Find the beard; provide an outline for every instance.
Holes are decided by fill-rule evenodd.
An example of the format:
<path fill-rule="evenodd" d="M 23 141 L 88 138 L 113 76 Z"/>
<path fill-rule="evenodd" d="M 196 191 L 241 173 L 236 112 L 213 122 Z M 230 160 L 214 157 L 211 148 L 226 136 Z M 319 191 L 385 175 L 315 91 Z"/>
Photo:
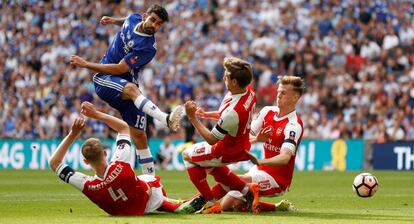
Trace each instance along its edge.
<path fill-rule="evenodd" d="M 143 29 L 144 33 L 148 34 L 149 35 L 153 35 L 155 32 L 155 28 L 151 27 L 148 26 L 147 28 L 144 24 Z"/>

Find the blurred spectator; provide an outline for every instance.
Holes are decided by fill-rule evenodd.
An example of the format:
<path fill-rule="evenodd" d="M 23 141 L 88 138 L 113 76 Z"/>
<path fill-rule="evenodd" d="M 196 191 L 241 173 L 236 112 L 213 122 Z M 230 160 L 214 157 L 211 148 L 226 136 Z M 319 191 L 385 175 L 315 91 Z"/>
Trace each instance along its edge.
<path fill-rule="evenodd" d="M 410 126 L 409 127 L 407 131 L 407 140 L 412 141 L 414 141 L 414 118 L 411 118 Z"/>
<path fill-rule="evenodd" d="M 42 136 L 39 137 L 46 139 L 55 138 L 58 131 L 58 125 L 56 117 L 51 113 L 50 109 L 46 108 L 43 113 L 44 114 L 40 115 L 39 121 L 39 125 L 41 129 Z"/>
<path fill-rule="evenodd" d="M 190 121 L 187 117 L 188 116 L 184 116 L 182 122 L 182 126 L 184 129 L 184 142 L 191 142 L 195 141 L 194 136 L 195 138 L 195 129 L 191 122 Z"/>
<path fill-rule="evenodd" d="M 168 167 L 168 165 L 171 160 L 175 150 L 176 150 L 175 146 L 172 144 L 171 139 L 168 135 L 164 139 L 164 141 L 160 146 L 157 156 L 156 161 L 156 165 L 157 165 L 162 169 L 167 169 Z"/>
<path fill-rule="evenodd" d="M 395 115 L 395 118 L 391 126 L 386 129 L 386 132 L 390 139 L 391 140 L 396 141 L 400 141 L 405 139 L 405 131 L 404 131 L 398 118 Z"/>
<path fill-rule="evenodd" d="M 13 115 L 11 111 L 8 111 L 8 112 L 4 121 L 3 135 L 3 138 L 14 138 L 14 136 L 16 133 L 16 119 Z"/>
<path fill-rule="evenodd" d="M 377 43 L 368 39 L 369 38 L 365 38 L 362 42 L 361 50 L 360 51 L 360 55 L 364 58 L 368 59 L 368 61 L 374 60 L 376 59 L 380 56 L 381 50 Z"/>
<path fill-rule="evenodd" d="M 385 50 L 389 50 L 395 47 L 399 44 L 399 40 L 397 35 L 395 34 L 395 30 L 393 28 L 389 28 L 387 34 L 384 38 L 382 48 Z"/>

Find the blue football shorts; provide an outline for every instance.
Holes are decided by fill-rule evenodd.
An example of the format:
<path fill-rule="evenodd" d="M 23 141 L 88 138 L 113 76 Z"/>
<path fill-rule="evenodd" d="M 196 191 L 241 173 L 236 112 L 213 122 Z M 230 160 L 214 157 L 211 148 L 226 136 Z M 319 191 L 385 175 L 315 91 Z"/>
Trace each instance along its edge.
<path fill-rule="evenodd" d="M 98 73 L 94 75 L 93 80 L 96 94 L 103 100 L 111 106 L 119 111 L 121 115 L 123 120 L 130 126 L 135 128 L 139 130 L 145 131 L 146 127 L 146 114 L 142 111 L 137 108 L 132 100 L 128 100 L 122 99 L 122 95 L 123 89 L 129 81 L 118 76 L 111 75 Z"/>

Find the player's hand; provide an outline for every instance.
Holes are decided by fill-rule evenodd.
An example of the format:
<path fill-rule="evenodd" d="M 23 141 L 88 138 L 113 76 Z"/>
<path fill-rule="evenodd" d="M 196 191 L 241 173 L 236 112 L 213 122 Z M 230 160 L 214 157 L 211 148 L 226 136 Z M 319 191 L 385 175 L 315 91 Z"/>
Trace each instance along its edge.
<path fill-rule="evenodd" d="M 83 116 L 78 116 L 80 117 L 77 117 L 72 125 L 71 129 L 71 133 L 77 136 L 83 129 L 85 126 L 85 118 L 81 117 Z"/>
<path fill-rule="evenodd" d="M 262 129 L 261 130 L 257 136 L 256 137 L 256 141 L 259 142 L 264 142 L 268 141 L 271 137 L 273 133 L 273 128 L 270 126 L 267 127 Z"/>
<path fill-rule="evenodd" d="M 185 103 L 185 107 L 186 113 L 189 118 L 195 118 L 196 115 L 197 105 L 194 101 L 189 101 Z"/>
<path fill-rule="evenodd" d="M 113 18 L 108 16 L 103 16 L 100 21 L 101 24 L 104 25 L 113 24 Z"/>
<path fill-rule="evenodd" d="M 95 118 L 96 119 L 98 113 L 95 107 L 92 103 L 86 101 L 82 103 L 81 108 L 81 113 L 86 116 L 91 118 Z"/>
<path fill-rule="evenodd" d="M 76 55 L 72 55 L 70 58 L 70 64 L 74 66 L 83 67 L 83 68 L 87 66 L 87 61 L 84 59 Z"/>
<path fill-rule="evenodd" d="M 260 165 L 260 160 L 256 158 L 253 154 L 246 150 L 245 151 L 249 158 L 252 163 L 256 165 Z"/>
<path fill-rule="evenodd" d="M 208 117 L 205 111 L 203 111 L 205 110 L 199 107 L 198 106 L 195 113 L 196 115 L 197 116 L 201 118 L 208 118 Z"/>

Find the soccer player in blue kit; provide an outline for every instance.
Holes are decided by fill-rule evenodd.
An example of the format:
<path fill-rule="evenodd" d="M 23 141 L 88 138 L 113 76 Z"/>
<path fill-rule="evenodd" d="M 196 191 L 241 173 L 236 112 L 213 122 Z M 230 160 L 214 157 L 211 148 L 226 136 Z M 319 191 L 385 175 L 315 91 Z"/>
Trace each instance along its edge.
<path fill-rule="evenodd" d="M 156 53 L 156 43 L 154 35 L 166 21 L 168 23 L 168 12 L 161 6 L 154 4 L 148 8 L 146 12 L 142 15 L 135 13 L 131 14 L 125 18 L 116 18 L 103 16 L 100 22 L 104 25 L 114 24 L 122 27 L 108 48 L 100 63 L 96 63 L 90 62 L 76 55 L 72 55 L 70 59 L 71 65 L 89 69 L 97 72 L 93 78 L 96 93 L 100 98 L 119 111 L 123 120 L 127 122 L 130 128 L 131 135 L 136 146 L 140 164 L 144 174 L 150 174 L 154 175 L 154 167 L 153 158 L 149 149 L 145 132 L 146 124 L 146 114 L 156 119 L 174 131 L 176 131 L 179 127 L 181 116 L 183 110 L 181 105 L 174 108 L 170 114 L 165 113 L 158 108 L 151 100 L 142 95 L 138 87 L 138 79 L 140 70 L 153 59 Z"/>

